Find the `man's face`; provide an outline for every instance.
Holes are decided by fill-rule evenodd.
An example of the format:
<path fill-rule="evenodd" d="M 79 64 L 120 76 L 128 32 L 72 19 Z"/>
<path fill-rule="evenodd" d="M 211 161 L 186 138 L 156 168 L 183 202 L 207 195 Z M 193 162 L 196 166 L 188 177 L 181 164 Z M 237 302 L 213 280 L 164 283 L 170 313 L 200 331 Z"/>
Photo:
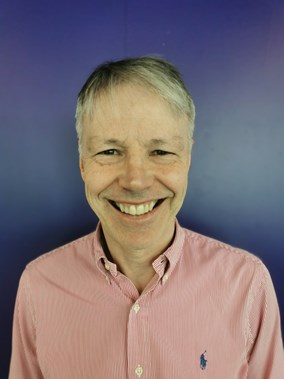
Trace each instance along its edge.
<path fill-rule="evenodd" d="M 93 119 L 84 125 L 84 129 L 82 141 L 82 156 L 80 162 L 81 173 L 84 181 L 87 199 L 91 207 L 99 218 L 107 241 L 129 248 L 138 249 L 153 247 L 164 249 L 171 240 L 174 233 L 175 217 L 183 202 L 187 186 L 187 176 L 190 163 L 188 127 L 188 119 L 184 116 L 176 116 L 168 104 L 145 88 L 131 85 L 124 85 L 118 87 L 108 94 L 102 94 L 96 101 Z"/>

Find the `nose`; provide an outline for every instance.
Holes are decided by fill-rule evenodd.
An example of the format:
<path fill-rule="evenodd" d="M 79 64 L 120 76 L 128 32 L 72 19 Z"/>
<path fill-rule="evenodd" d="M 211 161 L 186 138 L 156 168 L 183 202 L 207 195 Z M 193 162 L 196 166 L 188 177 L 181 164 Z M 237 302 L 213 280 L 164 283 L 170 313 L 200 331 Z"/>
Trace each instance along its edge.
<path fill-rule="evenodd" d="M 153 169 L 145 156 L 141 155 L 137 153 L 126 156 L 124 164 L 121 173 L 119 177 L 119 182 L 120 186 L 126 190 L 134 192 L 140 192 L 152 186 L 153 180 Z"/>

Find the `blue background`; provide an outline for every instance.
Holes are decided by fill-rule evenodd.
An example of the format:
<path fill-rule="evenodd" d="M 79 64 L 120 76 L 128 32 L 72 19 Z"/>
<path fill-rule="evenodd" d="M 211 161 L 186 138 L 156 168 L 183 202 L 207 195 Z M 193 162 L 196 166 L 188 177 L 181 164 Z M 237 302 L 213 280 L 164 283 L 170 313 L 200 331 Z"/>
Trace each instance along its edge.
<path fill-rule="evenodd" d="M 1 189 L 0 204 L 1 282 L 0 377 L 6 379 L 10 355 L 12 317 L 16 292 L 20 275 L 27 263 L 41 254 L 89 232 L 95 228 L 97 220 L 87 205 L 79 172 L 74 119 L 76 96 L 85 79 L 95 66 L 105 60 L 149 54 L 160 54 L 177 65 L 194 97 L 197 109 L 196 129 L 191 171 L 189 177 L 189 191 L 179 218 L 184 226 L 247 250 L 261 257 L 269 269 L 275 286 L 283 319 L 284 309 L 284 288 L 283 283 L 284 261 L 283 248 L 284 182 L 283 157 L 284 129 L 284 3 L 280 0 L 248 0 L 244 1 L 208 0 L 127 0 L 59 1 L 3 0 L 0 13 L 0 171 Z"/>

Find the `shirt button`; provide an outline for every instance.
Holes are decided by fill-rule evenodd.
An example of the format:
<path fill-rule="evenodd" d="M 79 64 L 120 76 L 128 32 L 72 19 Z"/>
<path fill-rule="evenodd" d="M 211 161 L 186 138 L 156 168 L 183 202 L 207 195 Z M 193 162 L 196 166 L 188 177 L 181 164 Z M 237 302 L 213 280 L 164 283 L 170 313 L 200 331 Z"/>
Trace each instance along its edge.
<path fill-rule="evenodd" d="M 110 267 L 108 263 L 104 263 L 106 264 L 104 265 L 106 270 L 109 271 L 110 269 Z"/>
<path fill-rule="evenodd" d="M 140 308 L 139 304 L 137 303 L 136 303 L 132 306 L 134 307 L 132 307 L 136 314 L 139 312 Z"/>
<path fill-rule="evenodd" d="M 162 279 L 163 284 L 165 284 L 168 279 L 168 275 L 166 274 L 165 274 Z"/>
<path fill-rule="evenodd" d="M 140 378 L 142 376 L 143 372 L 143 370 L 141 366 L 140 365 L 139 363 L 135 370 L 135 374 Z"/>

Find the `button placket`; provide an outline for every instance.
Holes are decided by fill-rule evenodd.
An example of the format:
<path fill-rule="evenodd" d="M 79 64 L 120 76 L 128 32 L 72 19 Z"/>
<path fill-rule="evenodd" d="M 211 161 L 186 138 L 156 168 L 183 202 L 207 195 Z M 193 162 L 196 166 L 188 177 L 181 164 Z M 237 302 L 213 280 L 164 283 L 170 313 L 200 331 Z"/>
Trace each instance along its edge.
<path fill-rule="evenodd" d="M 149 334 L 146 330 L 148 326 L 147 317 L 144 312 L 144 306 L 145 296 L 141 295 L 134 303 L 133 302 L 129 313 L 128 332 L 128 356 L 129 378 L 138 378 L 142 379 L 145 375 L 145 368 L 149 359 L 147 349 L 145 349 Z M 143 296 L 142 304 L 140 303 Z"/>

